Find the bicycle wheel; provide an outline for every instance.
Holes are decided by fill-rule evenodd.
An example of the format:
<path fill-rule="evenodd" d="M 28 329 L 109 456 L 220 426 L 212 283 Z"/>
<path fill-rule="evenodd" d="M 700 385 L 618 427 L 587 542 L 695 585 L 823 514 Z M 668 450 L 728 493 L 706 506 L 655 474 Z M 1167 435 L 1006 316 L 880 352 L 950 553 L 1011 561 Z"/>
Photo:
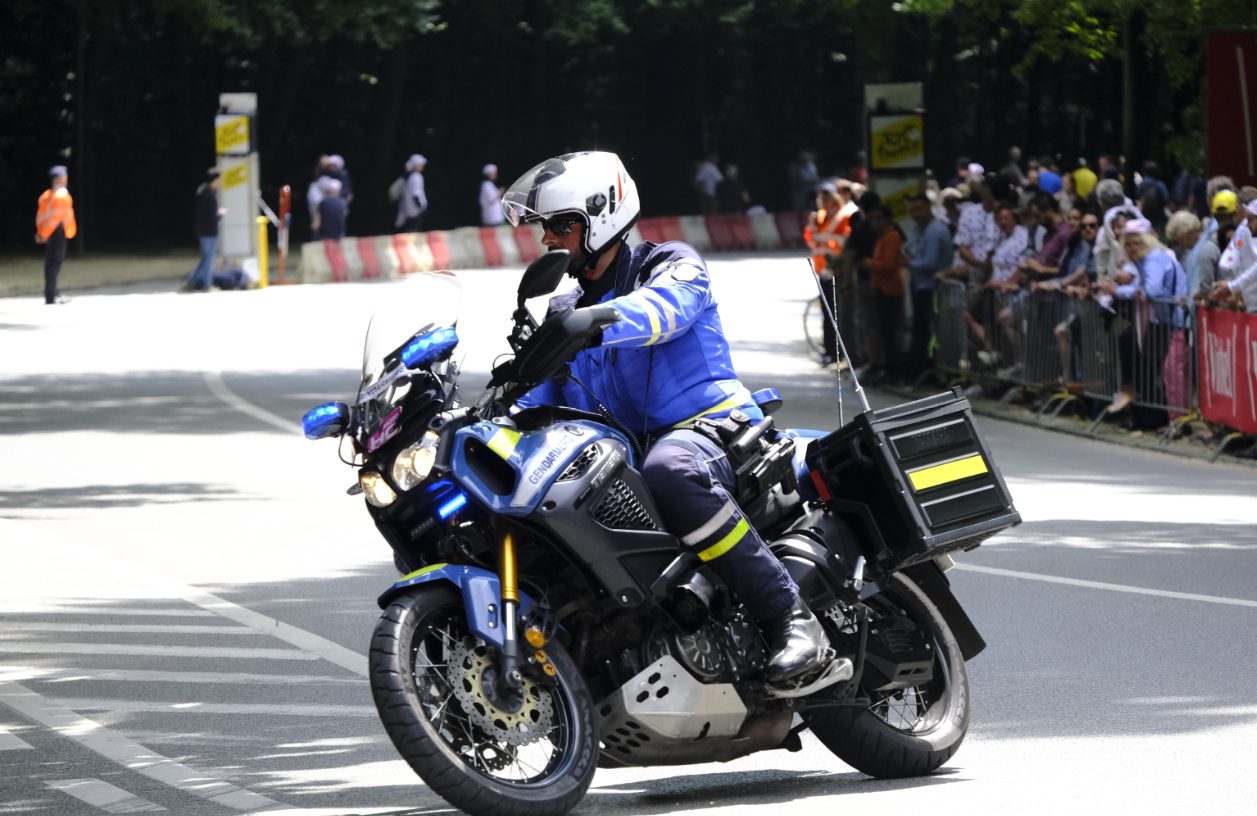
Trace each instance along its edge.
<path fill-rule="evenodd" d="M 825 318 L 825 313 L 819 297 L 815 297 L 807 302 L 803 316 L 803 322 L 805 339 L 810 349 L 819 356 L 825 354 L 823 329 Z"/>

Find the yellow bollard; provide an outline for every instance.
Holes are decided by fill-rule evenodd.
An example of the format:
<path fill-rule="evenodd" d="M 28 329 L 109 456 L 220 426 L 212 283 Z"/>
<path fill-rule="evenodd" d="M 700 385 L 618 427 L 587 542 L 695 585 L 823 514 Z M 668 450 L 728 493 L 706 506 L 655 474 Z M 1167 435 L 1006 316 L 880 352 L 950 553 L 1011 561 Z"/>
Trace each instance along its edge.
<path fill-rule="evenodd" d="M 268 246 L 269 242 L 268 227 L 269 221 L 266 216 L 257 216 L 258 230 L 258 265 L 259 279 L 258 288 L 266 288 L 268 284 L 269 273 L 268 262 Z"/>

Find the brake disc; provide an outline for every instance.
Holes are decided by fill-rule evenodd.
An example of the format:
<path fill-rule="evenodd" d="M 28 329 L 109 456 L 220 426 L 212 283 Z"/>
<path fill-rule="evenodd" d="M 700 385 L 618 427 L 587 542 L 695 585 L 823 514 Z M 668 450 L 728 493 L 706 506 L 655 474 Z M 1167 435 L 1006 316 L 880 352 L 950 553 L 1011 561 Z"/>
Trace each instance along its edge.
<path fill-rule="evenodd" d="M 463 710 L 475 726 L 493 740 L 513 746 L 527 745 L 545 737 L 553 729 L 553 704 L 550 692 L 541 688 L 531 680 L 524 678 L 523 703 L 518 711 L 510 712 L 498 708 L 483 691 L 484 674 L 493 664 L 487 649 L 483 644 L 470 648 L 460 640 L 449 649 L 449 672 L 454 694 Z"/>

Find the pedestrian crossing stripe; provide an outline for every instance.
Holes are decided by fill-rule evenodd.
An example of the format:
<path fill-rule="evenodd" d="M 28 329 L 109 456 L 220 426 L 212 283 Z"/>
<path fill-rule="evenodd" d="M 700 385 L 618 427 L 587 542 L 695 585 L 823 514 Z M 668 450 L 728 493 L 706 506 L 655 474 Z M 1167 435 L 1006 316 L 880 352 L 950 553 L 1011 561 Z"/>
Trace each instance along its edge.
<path fill-rule="evenodd" d="M 88 804 L 110 813 L 160 812 L 166 809 L 97 778 L 80 779 L 48 780 L 43 783 L 48 788 L 61 791 Z"/>

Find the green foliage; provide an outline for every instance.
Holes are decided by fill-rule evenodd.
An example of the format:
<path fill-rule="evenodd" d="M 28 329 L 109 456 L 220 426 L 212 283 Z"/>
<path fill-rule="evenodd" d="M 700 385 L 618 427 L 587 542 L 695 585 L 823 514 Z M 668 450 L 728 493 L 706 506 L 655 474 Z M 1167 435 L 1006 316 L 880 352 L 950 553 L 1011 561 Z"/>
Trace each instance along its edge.
<path fill-rule="evenodd" d="M 441 0 L 270 0 L 260 3 L 249 0 L 149 0 L 153 8 L 161 14 L 180 17 L 206 42 L 227 41 L 245 48 L 254 48 L 272 39 L 296 43 L 319 43 L 342 37 L 350 41 L 370 43 L 384 49 L 392 48 L 416 35 L 439 29 Z"/>
<path fill-rule="evenodd" d="M 627 34 L 629 30 L 617 0 L 581 0 L 581 2 L 572 2 L 554 5 L 549 27 L 546 32 L 547 39 L 560 45 L 576 48 L 584 48 L 606 45 L 606 38 Z"/>
<path fill-rule="evenodd" d="M 1029 151 L 1117 152 L 1122 136 L 1121 49 L 1129 36 L 1137 83 L 1138 155 L 1198 166 L 1202 140 L 1203 30 L 1247 21 L 1248 0 L 644 0 L 5 0 L 6 25 L 0 25 L 0 244 L 27 240 L 31 190 L 42 189 L 41 169 L 57 160 L 72 164 L 87 240 L 141 241 L 156 233 L 180 240 L 188 233 L 182 202 L 213 155 L 211 119 L 222 91 L 256 91 L 264 194 L 285 182 L 301 190 L 318 153 L 340 152 L 352 166 L 357 187 L 351 230 L 365 234 L 392 226 L 391 204 L 373 197 L 413 151 L 428 154 L 433 227 L 474 221 L 476 200 L 462 189 L 487 160 L 500 164 L 506 177 L 550 153 L 595 146 L 624 154 L 654 215 L 692 211 L 691 164 L 707 149 L 738 165 L 757 203 L 779 208 L 784 200 L 784 167 L 801 148 L 815 149 L 824 173 L 846 173 L 864 141 L 863 84 L 924 81 L 928 114 L 927 155 L 937 172 L 960 153 L 989 160 L 1017 142 Z"/>
<path fill-rule="evenodd" d="M 1127 23 L 1140 25 L 1141 43 L 1147 55 L 1161 61 L 1172 89 L 1196 85 L 1203 71 L 1201 45 L 1205 27 L 1249 26 L 1257 20 L 1247 0 L 901 0 L 901 9 L 937 19 L 956 13 L 971 14 L 988 23 L 1013 24 L 1031 36 L 1030 46 L 1017 68 L 1022 75 L 1040 57 L 1054 62 L 1077 59 L 1093 62 L 1122 57 L 1122 32 Z"/>

